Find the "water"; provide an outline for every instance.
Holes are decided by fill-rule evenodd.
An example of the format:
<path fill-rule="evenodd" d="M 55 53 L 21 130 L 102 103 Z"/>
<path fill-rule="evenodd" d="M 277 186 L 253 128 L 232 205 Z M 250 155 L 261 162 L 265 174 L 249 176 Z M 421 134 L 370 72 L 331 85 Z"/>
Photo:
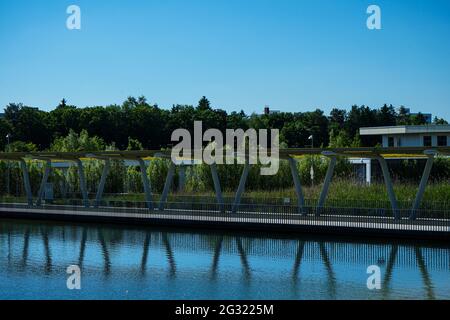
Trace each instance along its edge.
<path fill-rule="evenodd" d="M 138 228 L 119 226 L 50 223 L 4 220 L 0 220 L 0 299 L 450 299 L 450 245 L 440 245 L 368 241 L 306 236 L 279 236 L 266 234 L 228 233 L 170 229 Z M 68 290 L 66 283 L 68 276 L 65 269 L 70 265 L 79 265 L 81 269 L 81 290 Z M 367 285 L 367 268 L 371 265 L 378 265 L 381 270 L 381 290 L 368 290 Z"/>

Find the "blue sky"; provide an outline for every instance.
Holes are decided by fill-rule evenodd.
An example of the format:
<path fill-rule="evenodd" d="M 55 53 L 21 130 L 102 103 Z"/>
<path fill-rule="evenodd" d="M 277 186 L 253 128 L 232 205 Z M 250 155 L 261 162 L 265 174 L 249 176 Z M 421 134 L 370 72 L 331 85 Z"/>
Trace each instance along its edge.
<path fill-rule="evenodd" d="M 0 107 L 14 101 L 50 110 L 64 97 L 72 104 L 80 106 L 104 105 L 123 102 L 129 95 L 145 95 L 149 101 L 167 109 L 173 104 L 194 104 L 205 94 L 214 106 L 230 111 L 242 109 L 248 113 L 262 111 L 264 104 L 281 111 L 307 111 L 319 107 L 327 112 L 333 107 L 350 108 L 352 104 L 365 104 L 373 107 L 388 103 L 410 106 L 413 111 L 429 112 L 450 120 L 450 1 L 440 0 L 385 0 L 303 0 L 80 0 L 12 1 L 0 0 Z M 380 5 L 382 12 L 382 30 L 368 30 L 366 26 L 366 9 L 371 4 Z M 71 3 L 81 7 L 82 30 L 66 29 L 66 9 Z"/>

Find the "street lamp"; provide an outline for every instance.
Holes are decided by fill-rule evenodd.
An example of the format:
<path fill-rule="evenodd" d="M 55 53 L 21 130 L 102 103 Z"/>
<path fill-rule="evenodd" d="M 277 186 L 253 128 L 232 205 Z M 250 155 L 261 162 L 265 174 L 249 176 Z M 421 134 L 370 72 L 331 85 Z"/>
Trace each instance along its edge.
<path fill-rule="evenodd" d="M 6 135 L 7 143 L 7 150 L 9 153 L 10 139 L 12 136 L 13 135 L 9 133 Z"/>
<path fill-rule="evenodd" d="M 313 187 L 314 185 L 314 155 L 312 155 L 311 158 L 311 164 L 310 173 L 311 183 Z M 308 138 L 308 140 L 311 140 L 311 148 L 314 148 L 314 136 L 312 135 L 311 134 Z"/>
<path fill-rule="evenodd" d="M 6 189 L 7 195 L 11 194 L 10 193 L 10 163 L 11 162 L 7 161 L 7 166 Z M 6 135 L 7 143 L 7 152 L 11 151 L 10 150 L 10 139 L 12 136 L 13 135 L 9 133 Z"/>

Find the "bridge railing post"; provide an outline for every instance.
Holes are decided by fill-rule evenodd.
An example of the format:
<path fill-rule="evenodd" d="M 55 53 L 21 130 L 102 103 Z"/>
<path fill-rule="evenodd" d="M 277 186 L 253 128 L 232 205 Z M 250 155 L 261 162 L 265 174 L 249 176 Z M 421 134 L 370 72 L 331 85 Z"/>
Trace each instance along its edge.
<path fill-rule="evenodd" d="M 297 199 L 298 213 L 301 214 L 306 215 L 307 213 L 304 207 L 305 207 L 305 201 L 301 183 L 297 166 L 297 162 L 294 158 L 290 157 L 288 159 L 290 167 L 296 193 Z"/>
<path fill-rule="evenodd" d="M 99 185 L 96 196 L 94 207 L 97 208 L 100 206 L 102 199 L 105 185 L 107 177 L 109 173 L 110 167 L 110 159 L 104 159 L 105 162 L 100 180 Z"/>
<path fill-rule="evenodd" d="M 36 202 L 36 206 L 41 206 L 45 191 L 45 187 L 47 183 L 51 170 L 51 160 L 46 159 L 45 162 L 45 166 L 44 171 L 41 182 L 40 187 L 38 192 L 38 196 Z"/>
<path fill-rule="evenodd" d="M 247 160 L 244 165 L 243 171 L 240 180 L 238 188 L 235 197 L 232 208 L 232 212 L 233 214 L 237 213 L 238 210 L 241 202 L 242 195 L 244 192 L 247 179 L 249 172 L 250 165 L 249 164 Z"/>
<path fill-rule="evenodd" d="M 323 151 L 322 155 L 330 158 L 330 162 L 327 171 L 324 182 L 319 199 L 316 212 L 316 216 L 320 216 L 321 212 L 321 209 L 324 207 L 327 196 L 334 172 L 335 167 L 337 162 L 337 158 L 335 153 L 330 151 Z"/>
<path fill-rule="evenodd" d="M 163 211 L 165 206 L 172 183 L 175 171 L 175 165 L 173 161 L 171 160 L 169 168 L 164 187 L 161 197 L 159 205 L 159 211 Z"/>
<path fill-rule="evenodd" d="M 147 174 L 147 167 L 143 159 L 138 159 L 139 165 L 140 166 L 141 178 L 143 184 L 145 199 L 147 207 L 150 211 L 154 209 L 152 193 L 151 184 L 150 180 Z"/>
<path fill-rule="evenodd" d="M 391 177 L 387 163 L 384 157 L 378 155 L 377 159 L 380 164 L 384 178 L 385 183 L 389 199 L 391 204 L 391 208 L 392 208 L 395 220 L 400 220 L 401 218 L 398 206 L 398 204 L 393 185 Z"/>
<path fill-rule="evenodd" d="M 419 208 L 423 198 L 424 194 L 434 162 L 435 156 L 438 153 L 434 150 L 428 150 L 423 153 L 427 155 L 427 159 L 421 180 L 420 182 L 418 191 L 415 198 L 410 217 L 411 220 L 415 220 L 417 217 L 417 211 Z"/>
<path fill-rule="evenodd" d="M 30 180 L 28 168 L 26 163 L 24 159 L 20 159 L 20 164 L 23 176 L 24 186 L 27 198 L 27 201 L 29 206 L 33 206 L 33 198 Z"/>

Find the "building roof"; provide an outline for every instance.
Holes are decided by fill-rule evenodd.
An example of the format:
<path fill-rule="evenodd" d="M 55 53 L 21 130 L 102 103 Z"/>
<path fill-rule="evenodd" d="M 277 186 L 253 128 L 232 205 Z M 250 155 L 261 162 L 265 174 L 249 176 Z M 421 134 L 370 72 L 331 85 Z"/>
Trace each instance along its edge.
<path fill-rule="evenodd" d="M 380 135 L 401 134 L 417 134 L 446 133 L 450 134 L 450 125 L 422 125 L 408 126 L 405 125 L 401 126 L 397 126 L 375 127 L 366 127 L 360 128 L 360 135 Z"/>

